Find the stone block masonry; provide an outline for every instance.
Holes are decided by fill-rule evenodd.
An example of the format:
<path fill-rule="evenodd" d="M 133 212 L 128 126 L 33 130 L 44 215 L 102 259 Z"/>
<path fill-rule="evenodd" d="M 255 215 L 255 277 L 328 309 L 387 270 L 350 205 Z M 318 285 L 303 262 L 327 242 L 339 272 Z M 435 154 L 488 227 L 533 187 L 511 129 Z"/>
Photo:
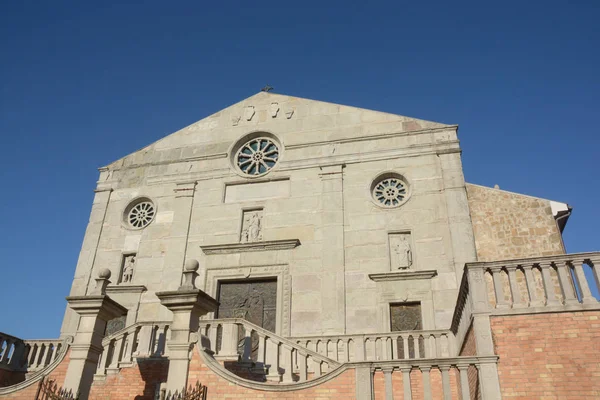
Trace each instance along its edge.
<path fill-rule="evenodd" d="M 500 356 L 499 367 L 499 377 L 503 399 L 530 399 L 534 398 L 553 399 L 600 399 L 600 311 L 575 312 L 519 315 L 509 316 L 491 316 L 491 323 L 496 354 Z"/>

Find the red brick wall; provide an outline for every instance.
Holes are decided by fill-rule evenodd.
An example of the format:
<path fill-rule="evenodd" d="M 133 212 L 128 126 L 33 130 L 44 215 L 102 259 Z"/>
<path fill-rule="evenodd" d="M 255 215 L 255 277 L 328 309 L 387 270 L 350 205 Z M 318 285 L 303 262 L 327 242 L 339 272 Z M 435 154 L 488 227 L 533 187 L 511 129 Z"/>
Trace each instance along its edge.
<path fill-rule="evenodd" d="M 4 399 L 17 400 L 34 400 L 39 386 L 39 381 L 28 386 L 23 389 L 13 393 L 4 396 L 0 396 L 4 400 Z M 70 350 L 65 356 L 65 357 L 57 367 L 47 376 L 46 380 L 54 380 L 58 386 L 62 386 L 64 384 L 64 380 L 68 366 L 70 358 Z"/>
<path fill-rule="evenodd" d="M 264 399 L 293 400 L 291 399 L 310 399 L 329 400 L 338 399 L 351 400 L 355 399 L 355 371 L 352 369 L 347 370 L 333 379 L 314 387 L 302 390 L 286 392 L 259 391 L 242 387 L 228 381 L 216 374 L 202 362 L 198 353 L 198 349 L 194 348 L 188 376 L 188 384 L 194 384 L 198 381 L 208 387 L 207 398 L 211 400 L 232 399 L 253 399 L 257 398 Z"/>
<path fill-rule="evenodd" d="M 424 400 L 422 372 L 418 369 L 413 369 L 410 374 L 412 400 Z M 430 370 L 430 382 L 433 399 L 439 399 L 443 398 L 443 390 L 441 372 L 437 369 Z M 373 380 L 375 400 L 385 400 L 385 388 L 384 373 L 379 370 L 375 372 Z M 396 398 L 402 399 L 404 391 L 403 380 L 403 376 L 402 372 L 398 370 L 394 370 L 392 374 L 392 384 L 394 396 Z M 451 369 L 449 373 L 450 375 L 451 394 L 453 399 L 457 399 L 459 394 L 459 375 L 457 369 Z"/>
<path fill-rule="evenodd" d="M 168 372 L 168 360 L 164 359 L 138 359 L 138 363 L 131 367 L 122 368 L 118 374 L 114 375 L 107 375 L 105 380 L 97 380 L 93 382 L 90 393 L 89 400 L 124 400 L 128 399 L 143 400 L 153 400 L 156 392 L 157 386 L 166 381 Z"/>
<path fill-rule="evenodd" d="M 529 399 L 534 398 L 561 399 L 600 399 L 600 311 L 583 312 L 555 313 L 529 315 L 497 316 L 491 318 L 491 323 L 496 354 L 500 356 L 499 365 L 499 376 L 503 398 Z"/>
<path fill-rule="evenodd" d="M 466 335 L 460 352 L 460 356 L 474 356 L 477 354 L 475 338 L 472 325 L 471 325 L 468 330 Z M 478 376 L 478 372 L 475 366 L 470 366 L 468 370 L 468 374 L 470 394 L 471 399 L 475 400 L 480 398 L 480 394 Z"/>

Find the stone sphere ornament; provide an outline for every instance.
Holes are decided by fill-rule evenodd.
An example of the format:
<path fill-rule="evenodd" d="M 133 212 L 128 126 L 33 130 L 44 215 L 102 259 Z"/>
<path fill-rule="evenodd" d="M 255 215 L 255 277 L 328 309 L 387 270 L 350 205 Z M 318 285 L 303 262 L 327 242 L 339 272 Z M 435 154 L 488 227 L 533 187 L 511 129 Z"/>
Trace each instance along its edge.
<path fill-rule="evenodd" d="M 189 259 L 185 261 L 184 265 L 184 269 L 187 271 L 197 271 L 199 268 L 199 263 L 197 260 L 193 259 Z"/>
<path fill-rule="evenodd" d="M 111 277 L 111 273 L 110 269 L 106 268 L 102 268 L 98 273 L 98 278 L 103 279 L 108 279 Z"/>

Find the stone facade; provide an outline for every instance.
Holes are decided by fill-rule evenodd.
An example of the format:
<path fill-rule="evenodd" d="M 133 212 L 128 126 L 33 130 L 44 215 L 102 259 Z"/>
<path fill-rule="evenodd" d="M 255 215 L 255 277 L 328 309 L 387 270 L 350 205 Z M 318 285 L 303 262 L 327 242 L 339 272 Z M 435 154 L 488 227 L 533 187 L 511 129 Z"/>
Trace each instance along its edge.
<path fill-rule="evenodd" d="M 184 258 L 194 258 L 201 263 L 200 287 L 216 298 L 219 283 L 223 280 L 274 276 L 281 280 L 277 314 L 277 333 L 287 335 L 337 334 L 390 331 L 389 307 L 392 303 L 421 302 L 424 329 L 448 328 L 463 264 L 476 258 L 456 131 L 457 127 L 362 109 L 267 93 L 260 93 L 177 132 L 101 169 L 92 211 L 70 295 L 83 295 L 89 292 L 94 272 L 108 267 L 116 278 L 120 276 L 118 288 L 107 288 L 112 298 L 129 309 L 126 326 L 140 321 L 169 320 L 170 312 L 160 305 L 155 292 L 179 287 Z M 247 174 L 237 166 L 244 144 L 262 136 L 278 146 L 277 161 L 267 173 Z M 388 206 L 375 197 L 373 185 L 386 178 L 399 179 L 399 202 Z M 435 277 L 418 276 L 411 280 L 373 281 L 368 275 L 402 271 L 434 271 Z M 130 226 L 133 207 L 139 203 L 151 202 L 147 226 Z M 410 249 L 410 263 L 403 253 L 402 266 L 396 266 L 398 233 Z M 74 333 L 78 317 L 68 310 L 61 333 Z M 277 247 L 280 240 L 297 240 L 299 245 L 289 249 Z M 250 215 L 256 218 L 253 234 L 249 234 Z M 219 245 L 225 246 L 215 254 L 208 248 Z M 126 270 L 134 256 L 135 266 Z M 229 245 L 244 244 L 242 249 Z"/>
<path fill-rule="evenodd" d="M 477 251 L 477 257 L 479 261 L 495 261 L 500 260 L 565 254 L 561 233 L 552 210 L 551 201 L 519 194 L 472 184 L 466 185 Z"/>
<path fill-rule="evenodd" d="M 600 394 L 596 353 L 591 348 L 598 339 L 600 303 L 591 294 L 599 281 L 600 252 L 565 255 L 561 234 L 571 209 L 565 204 L 465 183 L 456 126 L 276 94 L 261 92 L 100 169 L 100 176 L 61 331 L 65 351 L 58 353 L 57 341 L 25 341 L 0 333 L 0 377 L 28 376 L 24 381 L 0 389 L 0 398 L 44 398 L 35 393 L 35 377 L 50 376 L 85 399 L 150 399 L 201 381 L 211 399 L 408 399 L 595 398 Z"/>

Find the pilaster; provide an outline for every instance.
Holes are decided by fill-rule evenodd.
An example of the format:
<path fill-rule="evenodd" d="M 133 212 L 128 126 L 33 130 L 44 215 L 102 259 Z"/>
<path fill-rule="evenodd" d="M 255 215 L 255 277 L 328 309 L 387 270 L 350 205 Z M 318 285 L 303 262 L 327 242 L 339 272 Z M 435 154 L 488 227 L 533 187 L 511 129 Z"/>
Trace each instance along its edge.
<path fill-rule="evenodd" d="M 200 317 L 216 310 L 218 306 L 218 302 L 204 292 L 195 288 L 194 282 L 199 266 L 197 260 L 187 260 L 184 271 L 185 278 L 184 283 L 175 291 L 156 292 L 156 294 L 162 305 L 168 308 L 173 314 L 173 319 L 170 327 L 171 337 L 167 345 L 169 352 L 169 367 L 166 391 L 176 392 L 186 388 L 191 351 L 198 338 L 191 337 L 198 332 Z"/>
<path fill-rule="evenodd" d="M 67 297 L 68 304 L 80 317 L 78 329 L 71 347 L 70 359 L 65 378 L 64 387 L 74 393 L 79 393 L 79 399 L 84 400 L 88 398 L 89 393 L 100 355 L 102 351 L 102 341 L 108 321 L 126 314 L 128 310 L 105 295 L 105 291 L 111 274 L 107 268 L 99 272 L 96 288 L 89 296 L 71 296 Z"/>
<path fill-rule="evenodd" d="M 322 185 L 322 265 L 321 292 L 323 334 L 345 334 L 346 317 L 345 308 L 345 265 L 344 242 L 344 210 L 343 187 L 343 165 L 322 166 L 320 174 Z"/>

